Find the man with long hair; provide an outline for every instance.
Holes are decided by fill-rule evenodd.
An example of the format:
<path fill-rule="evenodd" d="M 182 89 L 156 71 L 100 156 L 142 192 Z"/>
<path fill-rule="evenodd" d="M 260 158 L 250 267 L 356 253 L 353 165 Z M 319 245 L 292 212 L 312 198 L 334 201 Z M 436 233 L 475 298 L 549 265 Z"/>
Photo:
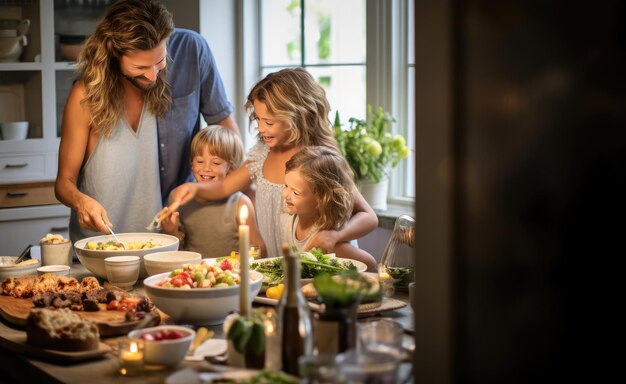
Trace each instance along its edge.
<path fill-rule="evenodd" d="M 188 159 L 191 139 L 198 130 L 201 113 L 207 123 L 225 126 L 240 134 L 232 115 L 233 107 L 228 100 L 212 54 L 205 40 L 193 31 L 174 28 L 171 14 L 158 0 L 125 0 L 114 2 L 87 41 L 77 60 L 78 79 L 71 90 L 64 110 L 55 193 L 58 199 L 72 209 L 70 224 L 70 236 L 73 241 L 108 231 L 104 225 L 115 226 L 118 232 L 144 232 L 147 225 L 161 208 L 170 191 L 191 176 Z"/>

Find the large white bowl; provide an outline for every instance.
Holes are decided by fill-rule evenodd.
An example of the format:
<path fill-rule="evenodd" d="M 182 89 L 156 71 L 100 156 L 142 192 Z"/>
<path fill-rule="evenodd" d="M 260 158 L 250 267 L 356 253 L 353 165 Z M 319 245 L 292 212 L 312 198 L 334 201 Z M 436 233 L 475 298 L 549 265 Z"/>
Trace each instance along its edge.
<path fill-rule="evenodd" d="M 139 279 L 146 278 L 148 274 L 143 262 L 143 256 L 147 254 L 156 252 L 177 250 L 179 245 L 179 241 L 177 237 L 169 235 L 156 233 L 121 233 L 116 236 L 123 242 L 144 242 L 151 241 L 156 244 L 162 244 L 159 246 L 151 248 L 131 250 L 92 250 L 85 248 L 88 241 L 101 242 L 106 242 L 115 239 L 110 235 L 103 235 L 86 238 L 75 242 L 74 248 L 80 263 L 100 278 L 107 279 L 104 259 L 112 256 L 133 255 L 138 256 L 142 259 L 140 268 Z"/>
<path fill-rule="evenodd" d="M 231 312 L 239 310 L 240 285 L 216 288 L 198 288 L 186 289 L 161 287 L 156 284 L 167 278 L 170 273 L 163 273 L 149 277 L 144 280 L 144 289 L 150 300 L 163 312 L 173 318 L 176 323 L 200 325 L 212 325 L 224 323 L 225 317 Z M 263 276 L 255 271 L 250 271 L 250 283 L 249 298 L 250 304 L 260 290 Z"/>
<path fill-rule="evenodd" d="M 171 325 L 160 325 L 160 326 L 135 330 L 131 331 L 127 336 L 132 339 L 142 339 L 142 335 L 147 334 L 154 334 L 157 332 L 167 332 L 172 330 L 176 330 L 185 336 L 175 339 L 151 340 L 153 341 L 144 340 L 144 363 L 150 365 L 175 366 L 183 360 L 187 353 L 192 342 L 195 337 L 195 331 L 186 327 Z"/>
<path fill-rule="evenodd" d="M 202 257 L 201 253 L 188 251 L 167 251 L 165 252 L 157 252 L 144 255 L 144 264 L 147 272 L 150 276 L 158 274 L 172 271 L 176 269 L 182 268 L 184 264 L 200 264 Z"/>
<path fill-rule="evenodd" d="M 37 268 L 41 267 L 41 262 L 35 259 L 32 261 L 27 261 L 25 264 L 15 265 L 15 261 L 17 258 L 17 256 L 0 256 L 0 283 L 9 277 L 18 277 L 28 275 L 37 275 Z"/>

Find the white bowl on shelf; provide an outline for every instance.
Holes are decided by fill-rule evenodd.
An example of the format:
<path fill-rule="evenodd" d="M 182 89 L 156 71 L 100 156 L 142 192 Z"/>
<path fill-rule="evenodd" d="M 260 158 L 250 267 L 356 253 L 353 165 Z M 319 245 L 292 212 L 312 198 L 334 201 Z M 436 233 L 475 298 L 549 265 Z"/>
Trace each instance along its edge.
<path fill-rule="evenodd" d="M 29 123 L 28 121 L 15 121 L 13 122 L 4 122 L 0 123 L 0 129 L 2 136 L 3 140 L 22 140 L 26 139 L 28 135 Z"/>

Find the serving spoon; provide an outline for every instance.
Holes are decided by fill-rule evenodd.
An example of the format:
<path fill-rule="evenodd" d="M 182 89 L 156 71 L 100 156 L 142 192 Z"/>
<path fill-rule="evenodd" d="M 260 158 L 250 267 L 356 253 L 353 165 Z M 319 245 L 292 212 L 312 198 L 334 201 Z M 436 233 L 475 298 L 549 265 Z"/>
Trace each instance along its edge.
<path fill-rule="evenodd" d="M 119 239 L 109 226 L 103 220 L 103 224 L 114 238 L 118 244 L 119 244 L 125 249 L 126 249 L 125 246 Z"/>
<path fill-rule="evenodd" d="M 29 255 L 31 247 L 34 245 L 30 244 L 22 251 L 22 252 L 15 261 L 15 264 L 17 264 L 23 260 L 25 259 L 26 255 Z"/>

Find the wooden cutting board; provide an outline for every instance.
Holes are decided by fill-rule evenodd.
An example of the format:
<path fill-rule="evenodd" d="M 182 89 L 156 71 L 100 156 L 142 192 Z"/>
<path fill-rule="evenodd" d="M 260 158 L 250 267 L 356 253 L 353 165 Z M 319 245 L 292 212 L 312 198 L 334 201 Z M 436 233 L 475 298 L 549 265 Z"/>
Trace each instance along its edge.
<path fill-rule="evenodd" d="M 138 324 L 139 320 L 129 322 L 125 320 L 125 312 L 121 311 L 112 311 L 103 310 L 96 312 L 75 311 L 78 315 L 97 324 L 101 337 L 117 336 L 126 334 Z M 17 298 L 10 296 L 0 295 L 0 315 L 9 322 L 15 325 L 22 327 L 26 327 L 26 320 L 30 311 L 34 306 L 31 298 Z M 153 320 L 143 326 L 148 327 L 160 324 L 160 315 L 156 309 L 151 313 Z"/>

